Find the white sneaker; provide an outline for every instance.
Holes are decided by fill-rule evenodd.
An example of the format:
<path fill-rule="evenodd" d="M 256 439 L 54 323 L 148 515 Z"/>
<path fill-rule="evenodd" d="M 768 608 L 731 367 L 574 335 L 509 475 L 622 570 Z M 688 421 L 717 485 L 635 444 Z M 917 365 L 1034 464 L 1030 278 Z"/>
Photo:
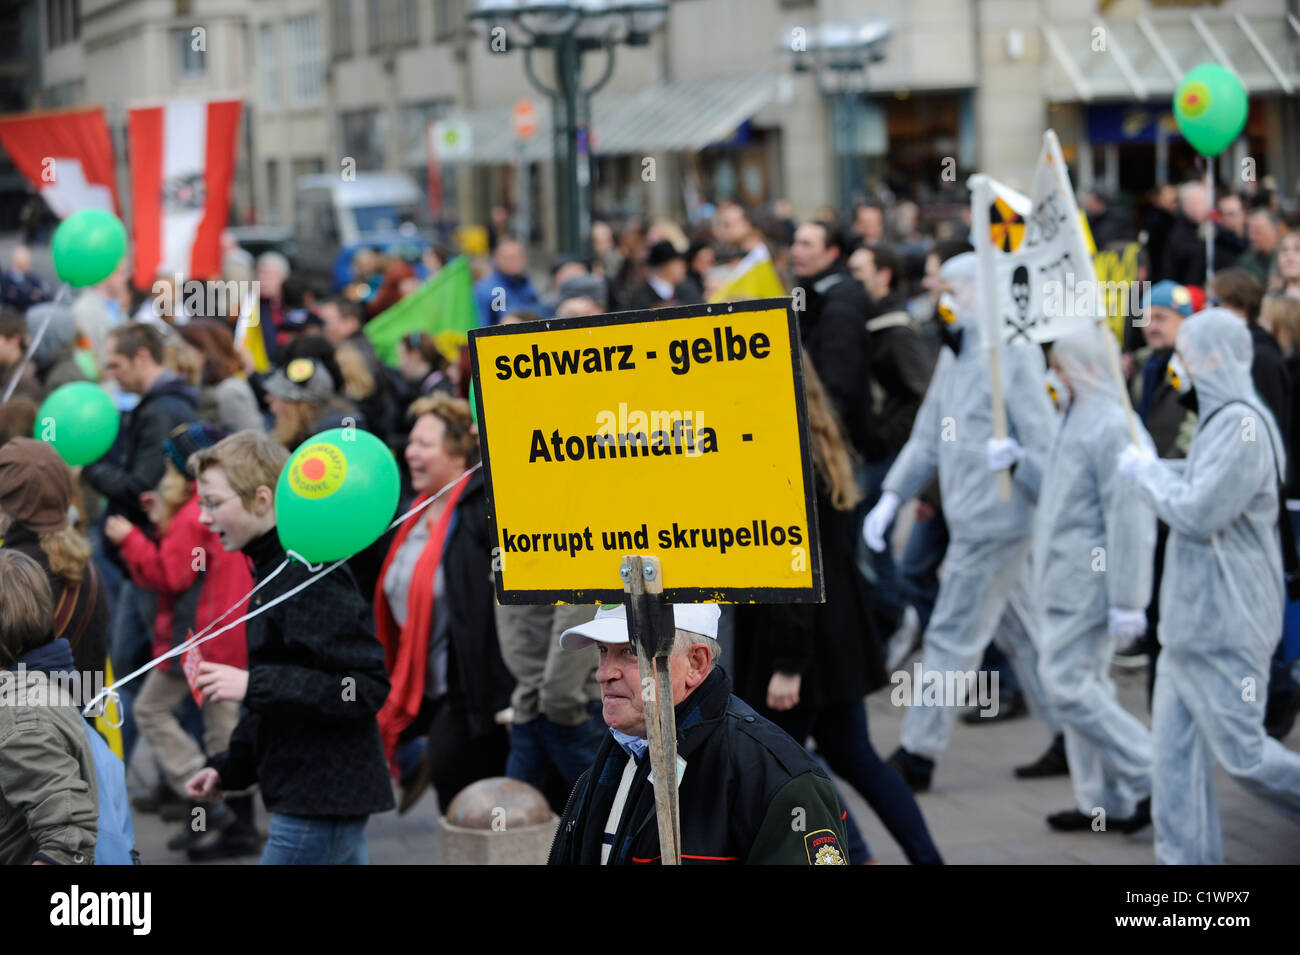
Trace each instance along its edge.
<path fill-rule="evenodd" d="M 886 672 L 892 673 L 899 668 L 920 645 L 922 633 L 920 627 L 919 615 L 913 606 L 907 604 L 904 608 L 899 626 L 886 643 Z"/>

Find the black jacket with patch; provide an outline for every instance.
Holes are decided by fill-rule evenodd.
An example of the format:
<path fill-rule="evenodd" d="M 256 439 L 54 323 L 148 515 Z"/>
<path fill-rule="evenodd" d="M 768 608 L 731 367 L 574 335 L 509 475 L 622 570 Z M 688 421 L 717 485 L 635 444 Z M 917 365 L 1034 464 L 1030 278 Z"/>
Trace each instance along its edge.
<path fill-rule="evenodd" d="M 731 681 L 724 671 L 716 668 L 694 692 L 675 707 L 679 755 L 687 764 L 679 786 L 681 847 L 683 864 L 848 864 L 844 848 L 844 815 L 830 779 L 800 744 L 731 693 Z M 605 735 L 593 766 L 579 778 L 560 823 L 548 864 L 600 864 L 606 822 L 629 757 L 610 733 Z M 661 861 L 653 786 L 649 779 L 649 755 L 640 760 L 612 845 L 609 864 L 649 864 Z"/>

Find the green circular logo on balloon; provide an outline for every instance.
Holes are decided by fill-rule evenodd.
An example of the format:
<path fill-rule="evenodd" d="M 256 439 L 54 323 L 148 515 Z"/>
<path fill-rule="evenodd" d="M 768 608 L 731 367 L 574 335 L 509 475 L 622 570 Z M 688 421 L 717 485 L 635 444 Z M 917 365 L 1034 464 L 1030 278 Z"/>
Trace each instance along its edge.
<path fill-rule="evenodd" d="M 342 487 L 347 475 L 347 460 L 343 452 L 335 445 L 325 442 L 315 442 L 305 446 L 294 455 L 288 465 L 289 487 L 293 492 L 304 498 L 315 500 L 327 497 L 335 493 Z"/>
<path fill-rule="evenodd" d="M 69 466 L 87 465 L 98 461 L 112 446 L 118 434 L 120 419 L 118 411 L 109 395 L 99 386 L 88 382 L 74 382 L 59 387 L 44 400 L 38 412 L 32 436 L 51 444 Z"/>
<path fill-rule="evenodd" d="M 351 427 L 331 429 L 315 436 L 296 451 L 280 474 L 274 499 L 278 534 L 283 547 L 312 563 L 340 560 L 362 551 L 381 536 L 395 513 L 400 491 L 400 476 L 392 451 L 370 432 Z"/>
<path fill-rule="evenodd" d="M 51 241 L 51 251 L 57 276 L 75 288 L 97 284 L 107 278 L 115 271 L 125 255 L 127 240 L 126 230 L 120 220 L 110 212 L 94 209 L 86 209 L 69 216 L 56 229 Z"/>
<path fill-rule="evenodd" d="M 1241 135 L 1245 125 L 1249 108 L 1248 98 L 1240 80 L 1234 73 L 1216 63 L 1204 63 L 1189 71 L 1173 96 L 1173 110 L 1180 132 L 1199 153 L 1206 156 L 1218 156 Z"/>
<path fill-rule="evenodd" d="M 1190 118 L 1200 117 L 1210 107 L 1210 93 L 1203 83 L 1195 82 L 1186 85 L 1181 94 L 1182 114 Z"/>

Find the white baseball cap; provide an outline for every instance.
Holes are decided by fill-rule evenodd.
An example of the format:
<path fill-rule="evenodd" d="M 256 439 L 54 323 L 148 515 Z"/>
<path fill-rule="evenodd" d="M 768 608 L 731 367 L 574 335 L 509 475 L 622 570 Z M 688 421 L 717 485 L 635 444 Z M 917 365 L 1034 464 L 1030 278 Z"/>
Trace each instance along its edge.
<path fill-rule="evenodd" d="M 565 650 L 580 650 L 597 642 L 609 644 L 621 644 L 630 642 L 627 626 L 626 607 L 622 604 L 604 604 L 599 608 L 593 620 L 568 629 L 561 634 L 560 645 Z M 674 604 L 673 608 L 675 628 L 708 637 L 716 640 L 720 610 L 717 604 Z"/>

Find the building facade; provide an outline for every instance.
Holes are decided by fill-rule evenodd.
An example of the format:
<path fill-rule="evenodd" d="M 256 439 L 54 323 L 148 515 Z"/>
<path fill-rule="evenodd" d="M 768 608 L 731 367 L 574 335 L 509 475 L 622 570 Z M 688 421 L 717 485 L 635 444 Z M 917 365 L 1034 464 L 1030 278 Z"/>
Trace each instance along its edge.
<path fill-rule="evenodd" d="M 1183 71 L 1207 59 L 1233 66 L 1251 92 L 1251 115 L 1245 137 L 1220 161 L 1220 175 L 1230 180 L 1248 168 L 1257 176 L 1272 176 L 1285 193 L 1300 179 L 1300 20 L 1296 0 L 672 0 L 665 26 L 643 47 L 618 47 L 608 83 L 590 99 L 588 139 L 593 211 L 599 215 L 682 215 L 703 201 L 733 197 L 753 206 L 788 198 L 798 218 L 841 206 L 852 196 L 887 193 L 927 198 L 957 193 L 968 174 L 983 169 L 1014 185 L 1028 188 L 1043 129 L 1059 131 L 1079 184 L 1132 193 L 1195 173 L 1194 157 L 1170 124 L 1169 99 Z M 20 25 L 0 55 L 0 83 L 9 77 L 8 107 L 50 108 L 84 103 L 103 103 L 122 165 L 125 186 L 125 111 L 130 104 L 185 96 L 238 95 L 246 102 L 236 184 L 235 215 L 242 221 L 288 226 L 292 221 L 294 184 L 301 175 L 347 169 L 403 171 L 425 182 L 430 122 L 449 121 L 469 134 L 464 156 L 440 163 L 444 207 L 452 218 L 483 223 L 495 204 L 544 212 L 554 208 L 550 101 L 529 82 L 521 50 L 496 49 L 469 28 L 472 0 L 28 0 L 0 5 Z M 890 24 L 884 59 L 869 66 L 850 95 L 836 97 L 815 70 L 797 71 L 800 37 L 823 22 L 882 17 Z M 512 133 L 511 109 L 521 98 L 535 104 L 538 131 L 524 143 Z M 534 215 L 534 235 L 545 242 L 555 237 L 550 215 Z M 4 63 L 35 56 L 20 83 L 4 72 Z M 584 74 L 592 79 L 605 69 L 601 51 L 585 54 Z M 533 57 L 537 75 L 553 78 L 549 53 Z M 852 122 L 837 128 L 835 120 L 845 102 Z"/>

